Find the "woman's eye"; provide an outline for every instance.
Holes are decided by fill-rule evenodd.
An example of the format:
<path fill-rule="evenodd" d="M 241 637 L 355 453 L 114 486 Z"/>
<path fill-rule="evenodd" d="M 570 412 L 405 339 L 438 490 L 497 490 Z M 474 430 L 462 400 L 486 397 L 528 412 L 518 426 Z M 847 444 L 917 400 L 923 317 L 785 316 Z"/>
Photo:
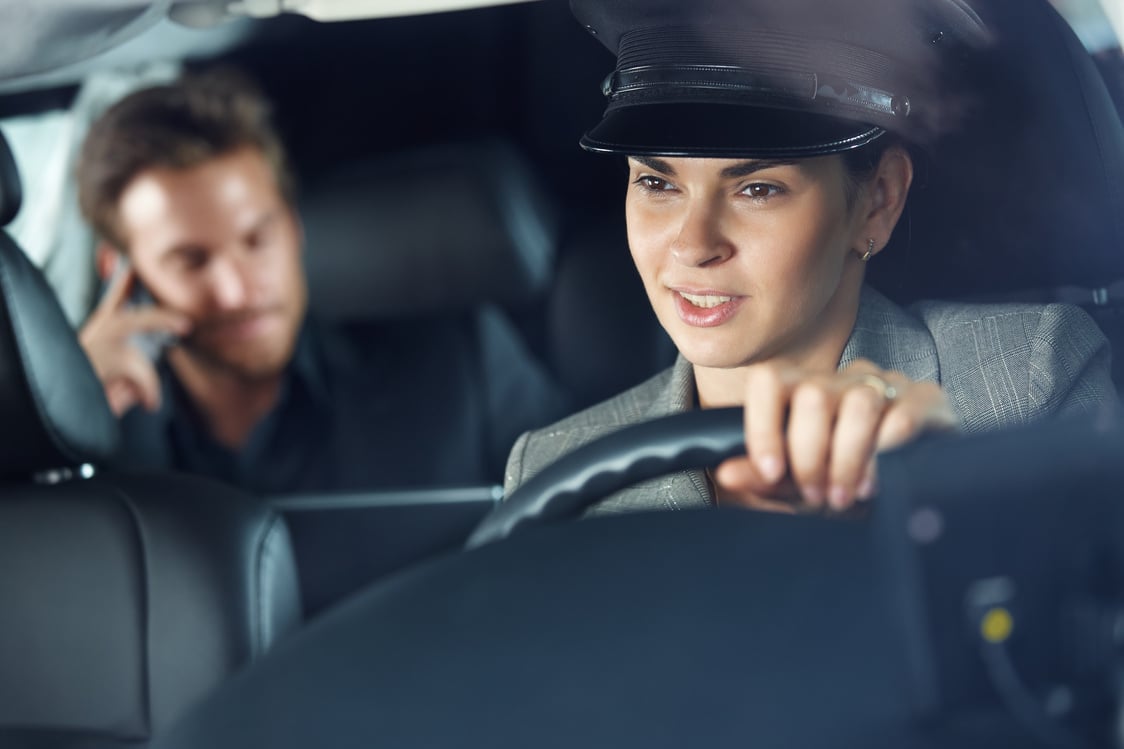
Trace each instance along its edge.
<path fill-rule="evenodd" d="M 759 199 L 765 199 L 773 197 L 781 192 L 781 189 L 777 186 L 765 183 L 753 183 L 744 188 L 742 192 L 752 198 Z"/>
<path fill-rule="evenodd" d="M 667 181 L 658 177 L 647 175 L 639 177 L 635 182 L 647 190 L 654 192 L 662 192 L 672 190 L 673 186 Z"/>

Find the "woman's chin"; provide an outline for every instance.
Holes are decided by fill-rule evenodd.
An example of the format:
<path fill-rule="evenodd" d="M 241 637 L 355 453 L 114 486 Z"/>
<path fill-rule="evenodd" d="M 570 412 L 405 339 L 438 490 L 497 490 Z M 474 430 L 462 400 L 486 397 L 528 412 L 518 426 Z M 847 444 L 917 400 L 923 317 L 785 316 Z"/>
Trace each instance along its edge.
<path fill-rule="evenodd" d="M 745 366 L 752 358 L 751 354 L 743 349 L 734 349 L 728 346 L 712 346 L 688 345 L 678 345 L 679 350 L 684 357 L 695 366 L 716 369 L 731 369 Z"/>

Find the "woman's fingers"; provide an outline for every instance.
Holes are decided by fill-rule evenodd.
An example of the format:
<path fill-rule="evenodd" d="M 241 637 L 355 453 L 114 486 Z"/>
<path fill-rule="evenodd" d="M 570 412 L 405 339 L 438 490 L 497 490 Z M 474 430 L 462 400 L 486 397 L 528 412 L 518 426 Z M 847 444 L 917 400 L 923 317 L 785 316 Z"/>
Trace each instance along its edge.
<path fill-rule="evenodd" d="M 777 366 L 762 366 L 749 368 L 746 381 L 745 436 L 748 455 L 754 463 L 761 478 L 770 483 L 780 482 L 788 470 L 786 458 L 785 429 L 788 408 L 789 387 L 786 371 Z"/>
<path fill-rule="evenodd" d="M 833 383 L 813 379 L 802 383 L 794 388 L 790 402 L 787 435 L 788 460 L 793 480 L 800 490 L 806 504 L 813 509 L 821 509 L 826 505 L 828 471 L 835 417 L 840 393 Z"/>
<path fill-rule="evenodd" d="M 847 388 L 841 396 L 836 427 L 832 436 L 829 476 L 828 503 L 833 509 L 844 510 L 860 498 L 860 492 L 875 451 L 877 437 L 884 413 L 889 405 L 887 395 L 878 389 L 865 384 Z"/>
<path fill-rule="evenodd" d="M 793 513 L 797 512 L 802 502 L 801 495 L 789 479 L 775 482 L 765 480 L 752 460 L 746 456 L 727 459 L 711 472 L 716 486 L 718 504 L 726 506 L 741 506 L 753 509 Z"/>
<path fill-rule="evenodd" d="M 941 388 L 936 383 L 926 382 L 912 382 L 909 386 L 910 398 L 900 398 L 882 419 L 876 442 L 876 450 L 883 451 L 895 448 L 907 443 L 923 433 L 956 430 L 959 426 L 959 421 Z"/>
<path fill-rule="evenodd" d="M 811 373 L 793 366 L 767 365 L 749 369 L 745 403 L 745 425 L 748 460 L 724 464 L 714 476 L 722 489 L 743 498 L 739 503 L 760 508 L 769 503 L 791 504 L 795 495 L 810 509 L 846 510 L 857 501 L 870 498 L 876 490 L 875 453 L 909 442 L 924 432 L 957 428 L 957 420 L 939 384 L 913 381 L 899 372 L 885 371 L 868 361 L 857 361 L 843 372 Z"/>

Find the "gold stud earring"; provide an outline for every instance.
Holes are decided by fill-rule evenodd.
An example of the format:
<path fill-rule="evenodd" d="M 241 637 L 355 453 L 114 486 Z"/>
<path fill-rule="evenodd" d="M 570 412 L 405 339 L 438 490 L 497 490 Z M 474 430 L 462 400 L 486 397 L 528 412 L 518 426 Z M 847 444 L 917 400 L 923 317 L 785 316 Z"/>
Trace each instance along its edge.
<path fill-rule="evenodd" d="M 875 241 L 872 237 L 868 241 L 868 249 L 862 257 L 862 262 L 868 262 L 873 255 Z"/>

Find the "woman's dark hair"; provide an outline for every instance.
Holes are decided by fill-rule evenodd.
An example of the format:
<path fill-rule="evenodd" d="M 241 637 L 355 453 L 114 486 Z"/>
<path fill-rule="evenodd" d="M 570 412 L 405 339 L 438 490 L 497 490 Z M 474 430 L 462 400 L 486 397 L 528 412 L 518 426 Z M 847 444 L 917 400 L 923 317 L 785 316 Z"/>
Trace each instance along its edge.
<path fill-rule="evenodd" d="M 850 206 L 862 187 L 873 177 L 884 154 L 891 148 L 895 146 L 906 147 L 905 141 L 891 133 L 887 132 L 867 145 L 839 153 L 842 159 L 847 181 L 846 188 L 848 205 Z"/>

